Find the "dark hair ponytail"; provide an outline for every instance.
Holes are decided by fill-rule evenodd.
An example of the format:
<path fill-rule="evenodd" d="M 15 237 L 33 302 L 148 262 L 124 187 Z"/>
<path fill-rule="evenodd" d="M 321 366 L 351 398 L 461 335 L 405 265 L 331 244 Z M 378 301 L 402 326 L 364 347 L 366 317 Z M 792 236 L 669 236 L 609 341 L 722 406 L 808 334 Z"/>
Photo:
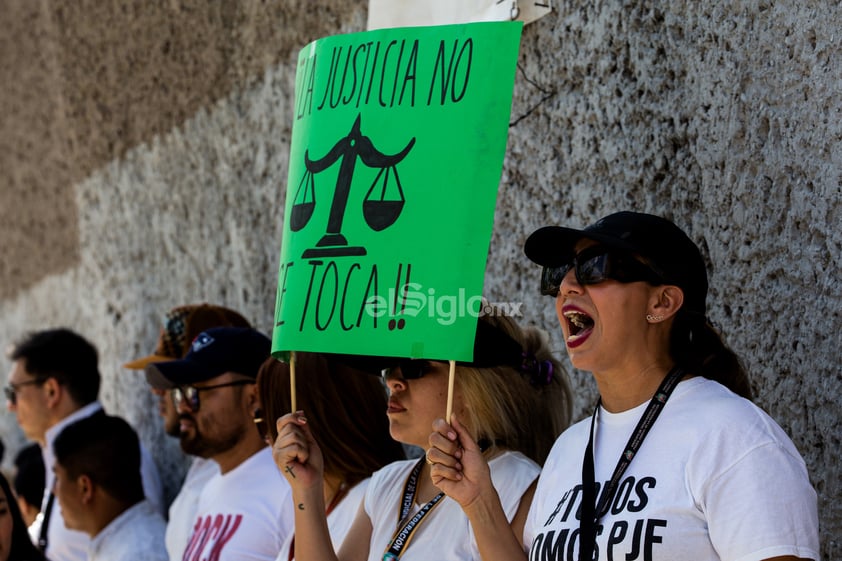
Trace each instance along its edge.
<path fill-rule="evenodd" d="M 674 361 L 690 372 L 721 383 L 735 393 L 748 399 L 752 399 L 752 391 L 748 376 L 739 358 L 724 342 L 719 334 L 703 315 L 696 313 L 682 310 L 676 315 L 672 330 L 670 345 L 670 353 Z"/>

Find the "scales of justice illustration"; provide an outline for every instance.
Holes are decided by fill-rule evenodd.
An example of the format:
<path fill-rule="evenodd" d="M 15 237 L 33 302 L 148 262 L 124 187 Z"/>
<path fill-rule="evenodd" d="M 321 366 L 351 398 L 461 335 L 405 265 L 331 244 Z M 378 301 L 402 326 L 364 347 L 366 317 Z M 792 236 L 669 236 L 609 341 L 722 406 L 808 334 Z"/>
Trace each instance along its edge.
<path fill-rule="evenodd" d="M 309 148 L 305 151 L 304 160 L 306 171 L 297 189 L 291 210 L 290 228 L 294 233 L 304 228 L 313 216 L 316 204 L 314 176 L 332 166 L 337 160 L 341 161 L 325 233 L 315 246 L 304 251 L 301 258 L 310 258 L 366 255 L 366 247 L 351 245 L 341 231 L 346 211 L 356 164 L 358 159 L 367 167 L 380 169 L 363 201 L 362 213 L 366 223 L 373 231 L 381 231 L 391 226 L 397 219 L 403 210 L 405 198 L 396 167 L 408 154 L 416 142 L 414 136 L 400 152 L 390 155 L 380 152 L 368 137 L 361 134 L 361 115 L 358 115 L 348 135 L 340 139 L 323 157 L 314 160 L 309 158 Z M 397 198 L 387 198 L 387 189 L 392 176 L 397 189 Z"/>

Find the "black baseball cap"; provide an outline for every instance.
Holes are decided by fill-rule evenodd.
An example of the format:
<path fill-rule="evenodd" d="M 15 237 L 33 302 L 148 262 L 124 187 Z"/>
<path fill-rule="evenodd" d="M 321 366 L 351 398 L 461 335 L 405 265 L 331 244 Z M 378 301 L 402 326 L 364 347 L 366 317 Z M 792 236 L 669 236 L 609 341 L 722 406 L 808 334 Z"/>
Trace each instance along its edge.
<path fill-rule="evenodd" d="M 609 248 L 620 250 L 640 256 L 663 278 L 665 284 L 674 284 L 684 291 L 684 309 L 704 315 L 708 284 L 706 267 L 698 246 L 677 226 L 671 221 L 656 215 L 626 211 L 622 211 L 605 217 L 581 230 L 557 226 L 546 226 L 535 231 L 528 237 L 523 250 L 530 260 L 546 267 L 558 267 L 570 262 L 575 255 L 575 244 L 582 239 L 593 240 Z"/>
<path fill-rule="evenodd" d="M 187 385 L 208 380 L 228 372 L 233 372 L 256 379 L 259 368 L 270 354 L 271 340 L 255 329 L 244 327 L 217 327 L 202 332 L 192 341 L 190 350 L 183 359 L 151 363 L 145 368 L 148 384 L 159 389 L 166 389 L 181 385 Z"/>
<path fill-rule="evenodd" d="M 481 368 L 489 368 L 499 366 L 510 366 L 517 367 L 522 364 L 524 356 L 521 345 L 501 329 L 479 318 L 474 338 L 473 357 L 471 361 L 457 361 L 457 365 Z M 383 369 L 395 367 L 407 358 L 401 357 L 356 355 L 340 354 L 325 354 L 334 360 L 363 372 L 379 376 Z M 422 360 L 423 356 L 417 359 Z"/>

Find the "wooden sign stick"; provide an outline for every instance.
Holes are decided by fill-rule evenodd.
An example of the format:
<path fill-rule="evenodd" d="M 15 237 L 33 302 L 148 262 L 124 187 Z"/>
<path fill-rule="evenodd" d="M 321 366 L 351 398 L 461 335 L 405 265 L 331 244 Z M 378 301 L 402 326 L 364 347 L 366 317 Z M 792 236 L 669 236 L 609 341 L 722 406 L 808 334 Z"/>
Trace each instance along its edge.
<path fill-rule="evenodd" d="M 455 373 L 456 363 L 453 359 L 449 361 L 450 366 L 449 370 L 448 393 L 447 399 L 446 414 L 446 420 L 449 424 L 451 420 L 452 409 L 453 405 L 453 398 L 455 378 Z"/>
<path fill-rule="evenodd" d="M 289 365 L 290 369 L 291 408 L 291 412 L 294 413 L 297 411 L 296 394 L 296 381 L 295 366 L 296 362 L 295 357 L 295 352 L 291 350 L 290 355 L 290 361 Z"/>

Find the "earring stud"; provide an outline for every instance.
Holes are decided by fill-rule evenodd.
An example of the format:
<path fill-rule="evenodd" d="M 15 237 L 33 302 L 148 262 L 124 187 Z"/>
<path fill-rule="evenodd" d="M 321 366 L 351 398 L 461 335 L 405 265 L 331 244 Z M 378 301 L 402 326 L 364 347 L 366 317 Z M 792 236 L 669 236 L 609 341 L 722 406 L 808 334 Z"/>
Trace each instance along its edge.
<path fill-rule="evenodd" d="M 662 320 L 663 320 L 663 316 L 657 315 L 647 314 L 646 316 L 646 320 L 650 322 L 658 322 Z"/>

